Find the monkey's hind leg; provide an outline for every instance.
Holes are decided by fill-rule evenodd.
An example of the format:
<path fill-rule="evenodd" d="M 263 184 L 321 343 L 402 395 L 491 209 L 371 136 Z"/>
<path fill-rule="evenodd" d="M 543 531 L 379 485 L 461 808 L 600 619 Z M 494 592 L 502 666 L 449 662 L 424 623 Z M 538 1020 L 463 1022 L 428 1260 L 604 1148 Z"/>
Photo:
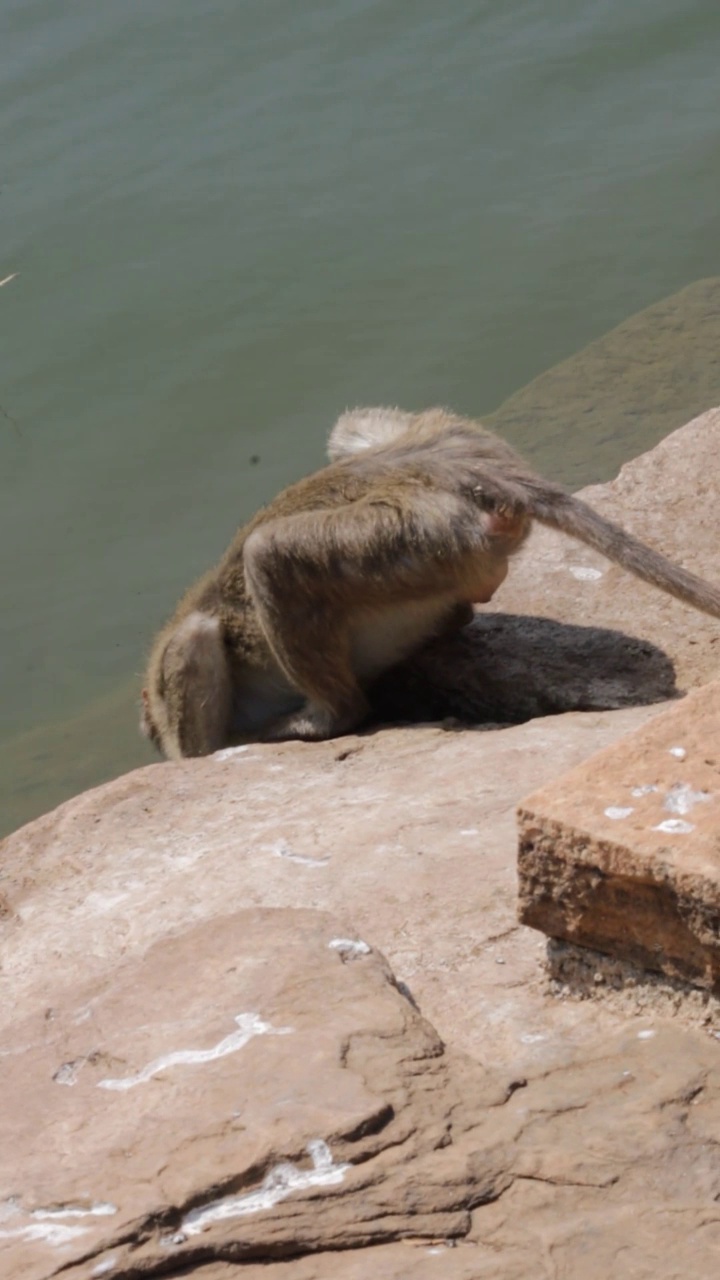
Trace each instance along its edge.
<path fill-rule="evenodd" d="M 433 634 L 463 597 L 462 584 L 468 574 L 467 558 L 478 554 L 478 513 L 473 507 L 445 492 L 428 497 L 414 488 L 409 504 L 358 501 L 341 507 L 280 518 L 255 529 L 244 546 L 245 575 L 269 649 L 289 680 L 308 700 L 303 710 L 272 727 L 266 737 L 326 738 L 352 730 L 366 717 L 369 707 L 357 674 L 363 667 L 363 654 L 354 653 L 352 626 L 360 616 L 370 620 L 371 642 L 383 655 L 375 669 L 389 665 Z M 402 653 L 384 623 L 390 611 L 396 615 L 405 603 L 429 602 L 416 635 L 403 640 Z"/>
<path fill-rule="evenodd" d="M 173 632 L 162 653 L 159 684 L 164 711 L 165 726 L 160 726 L 163 751 L 171 758 L 195 757 L 209 754 L 228 744 L 232 718 L 232 685 L 220 623 L 217 618 L 196 611 L 188 615 Z"/>

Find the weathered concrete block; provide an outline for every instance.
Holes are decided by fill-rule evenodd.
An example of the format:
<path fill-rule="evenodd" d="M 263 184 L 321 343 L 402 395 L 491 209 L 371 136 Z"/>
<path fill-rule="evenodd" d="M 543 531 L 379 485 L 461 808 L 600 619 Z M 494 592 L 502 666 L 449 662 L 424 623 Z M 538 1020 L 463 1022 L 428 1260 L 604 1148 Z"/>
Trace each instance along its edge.
<path fill-rule="evenodd" d="M 634 733 L 596 755 L 523 801 L 519 808 L 519 919 L 549 935 L 611 954 L 708 988 L 720 989 L 720 684 L 718 680 L 693 692 Z"/>

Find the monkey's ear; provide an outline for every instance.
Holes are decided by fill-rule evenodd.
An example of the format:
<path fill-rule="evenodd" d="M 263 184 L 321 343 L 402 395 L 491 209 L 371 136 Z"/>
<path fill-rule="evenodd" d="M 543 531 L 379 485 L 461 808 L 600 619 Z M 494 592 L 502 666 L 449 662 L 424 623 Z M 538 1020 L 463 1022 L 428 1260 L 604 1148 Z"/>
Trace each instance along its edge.
<path fill-rule="evenodd" d="M 147 688 L 143 688 L 141 694 L 142 701 L 144 709 L 147 711 L 149 707 L 149 693 Z"/>

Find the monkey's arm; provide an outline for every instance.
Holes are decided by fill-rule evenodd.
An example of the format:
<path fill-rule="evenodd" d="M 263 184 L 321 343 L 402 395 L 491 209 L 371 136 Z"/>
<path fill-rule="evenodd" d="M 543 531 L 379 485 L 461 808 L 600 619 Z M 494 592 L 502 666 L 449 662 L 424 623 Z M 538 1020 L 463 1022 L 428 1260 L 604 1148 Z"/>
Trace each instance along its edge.
<path fill-rule="evenodd" d="M 232 721 L 232 686 L 220 623 L 216 617 L 195 610 L 184 618 L 167 640 L 163 639 L 150 667 L 147 687 L 143 691 L 143 715 L 141 723 L 144 732 L 169 759 L 207 755 L 227 744 Z"/>
<path fill-rule="evenodd" d="M 289 516 L 260 526 L 249 537 L 244 548 L 245 579 L 268 647 L 286 677 L 308 700 L 304 709 L 273 724 L 263 736 L 267 739 L 294 737 L 316 740 L 336 735 L 360 723 L 367 711 L 366 701 L 352 668 L 348 620 L 348 595 L 359 586 L 359 566 L 355 547 L 345 559 L 340 545 L 353 541 L 347 510 Z"/>

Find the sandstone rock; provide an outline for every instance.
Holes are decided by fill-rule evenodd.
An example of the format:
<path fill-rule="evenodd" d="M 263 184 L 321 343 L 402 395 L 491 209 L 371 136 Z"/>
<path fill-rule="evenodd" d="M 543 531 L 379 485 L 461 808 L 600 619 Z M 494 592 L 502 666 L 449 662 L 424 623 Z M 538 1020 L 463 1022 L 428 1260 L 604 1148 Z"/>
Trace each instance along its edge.
<path fill-rule="evenodd" d="M 681 1266 L 712 1276 L 720 1237 L 720 1145 L 709 1139 L 720 1127 L 720 1062 L 717 1046 L 705 1037 L 642 1026 L 606 1037 L 581 1056 L 523 1078 L 504 1066 L 492 1072 L 446 1046 L 398 987 L 382 956 L 355 931 L 325 914 L 307 911 L 251 909 L 181 930 L 93 979 L 46 976 L 44 995 L 4 1042 L 3 1147 L 0 1153 L 0 1267 L 9 1280 L 45 1280 L 61 1272 L 71 1280 L 193 1274 L 200 1280 L 301 1280 L 362 1277 L 520 1280 L 536 1269 L 538 1256 L 552 1255 L 557 1273 L 604 1280 L 619 1262 L 638 1276 L 679 1276 Z"/>
<path fill-rule="evenodd" d="M 16 1021 L 14 1036 L 4 1044 L 2 1149 L 0 1153 L 0 1269 L 4 1277 L 82 1276 L 155 1274 L 191 1266 L 214 1255 L 239 1260 L 308 1253 L 399 1238 L 450 1238 L 468 1233 L 471 1208 L 500 1194 L 509 1179 L 503 1152 L 468 1136 L 489 1109 L 504 1102 L 514 1086 L 491 1080 L 477 1062 L 448 1054 L 438 1036 L 397 988 L 383 957 L 336 920 L 314 912 L 253 910 L 222 917 L 156 943 L 141 959 L 126 961 L 94 981 L 47 979 L 43 1003 Z"/>
<path fill-rule="evenodd" d="M 523 802 L 519 810 L 519 868 L 520 920 L 548 934 L 629 959 L 637 964 L 716 989 L 720 983 L 720 681 L 694 692 L 635 733 L 572 770 Z"/>
<path fill-rule="evenodd" d="M 344 918 L 382 950 L 441 1034 L 489 1063 L 499 1058 L 522 1063 L 544 1057 L 547 1040 L 523 1042 L 524 1033 L 547 1032 L 547 1016 L 554 1020 L 561 1047 L 567 1014 L 563 1007 L 539 1004 L 538 936 L 516 926 L 515 808 L 521 797 L 659 712 L 653 707 L 545 719 L 500 732 L 454 731 L 420 727 L 315 744 L 254 745 L 202 760 L 152 765 L 85 794 L 8 837 L 0 846 L 7 917 L 0 952 L 0 1028 L 44 998 L 48 970 L 61 960 L 64 973 L 94 979 L 175 930 L 246 906 L 312 907 Z"/>
<path fill-rule="evenodd" d="M 715 1277 L 720 1259 L 720 1163 L 716 1138 L 720 1110 L 718 1046 L 696 1035 L 680 1038 L 674 1032 L 641 1028 L 614 1038 L 575 1068 L 555 1072 L 513 1092 L 505 1105 L 490 1112 L 487 1125 L 477 1134 L 487 1141 L 502 1131 L 513 1170 L 512 1184 L 496 1199 L 474 1210 L 469 1234 L 453 1243 L 415 1248 L 403 1243 L 382 1246 L 377 1250 L 298 1260 L 290 1269 L 249 1267 L 242 1280 L 365 1280 L 370 1274 L 388 1280 L 524 1280 L 535 1275 L 572 1280 L 607 1280 L 609 1275 L 644 1280 L 686 1280 L 686 1276 Z M 211 1271 L 200 1280 L 232 1280 L 233 1272 Z"/>
<path fill-rule="evenodd" d="M 209 1280 L 237 1271 L 271 1280 L 377 1277 L 523 1278 L 549 1249 L 571 1273 L 601 1279 L 614 1256 L 672 1257 L 673 1239 L 705 1222 L 694 1259 L 711 1269 L 718 1217 L 717 1147 L 696 1136 L 717 1127 L 717 1044 L 705 1035 L 645 1019 L 626 1032 L 612 1009 L 547 999 L 535 934 L 515 924 L 514 807 L 523 792 L 659 713 L 650 708 L 549 719 L 498 733 L 405 730 L 326 744 L 253 747 L 211 760 L 152 766 L 70 802 L 2 843 L 7 907 L 2 946 L 2 1035 L 7 1091 L 2 1101 L 5 1271 L 10 1280 L 32 1280 L 63 1266 L 68 1277 L 176 1274 L 182 1266 Z M 298 1185 L 272 1208 L 217 1222 L 178 1246 L 164 1243 L 197 1206 L 263 1191 L 264 1179 L 287 1161 L 309 1176 L 348 1162 L 342 1183 Z M 233 1019 L 244 1012 L 294 1033 L 261 1035 L 211 1061 L 157 1062 L 172 1053 L 210 1054 L 243 1030 Z M 391 954 L 395 973 L 453 1046 L 451 1052 L 394 986 L 377 946 Z M 326 944 L 343 934 L 374 949 L 353 958 Z M 696 1131 L 682 1121 L 699 1079 L 704 1082 Z M 693 1170 L 686 1199 L 677 1201 L 678 1170 Z M 98 1081 L 138 1079 L 132 1088 L 99 1089 Z M 330 908 L 331 920 L 296 908 Z"/>

